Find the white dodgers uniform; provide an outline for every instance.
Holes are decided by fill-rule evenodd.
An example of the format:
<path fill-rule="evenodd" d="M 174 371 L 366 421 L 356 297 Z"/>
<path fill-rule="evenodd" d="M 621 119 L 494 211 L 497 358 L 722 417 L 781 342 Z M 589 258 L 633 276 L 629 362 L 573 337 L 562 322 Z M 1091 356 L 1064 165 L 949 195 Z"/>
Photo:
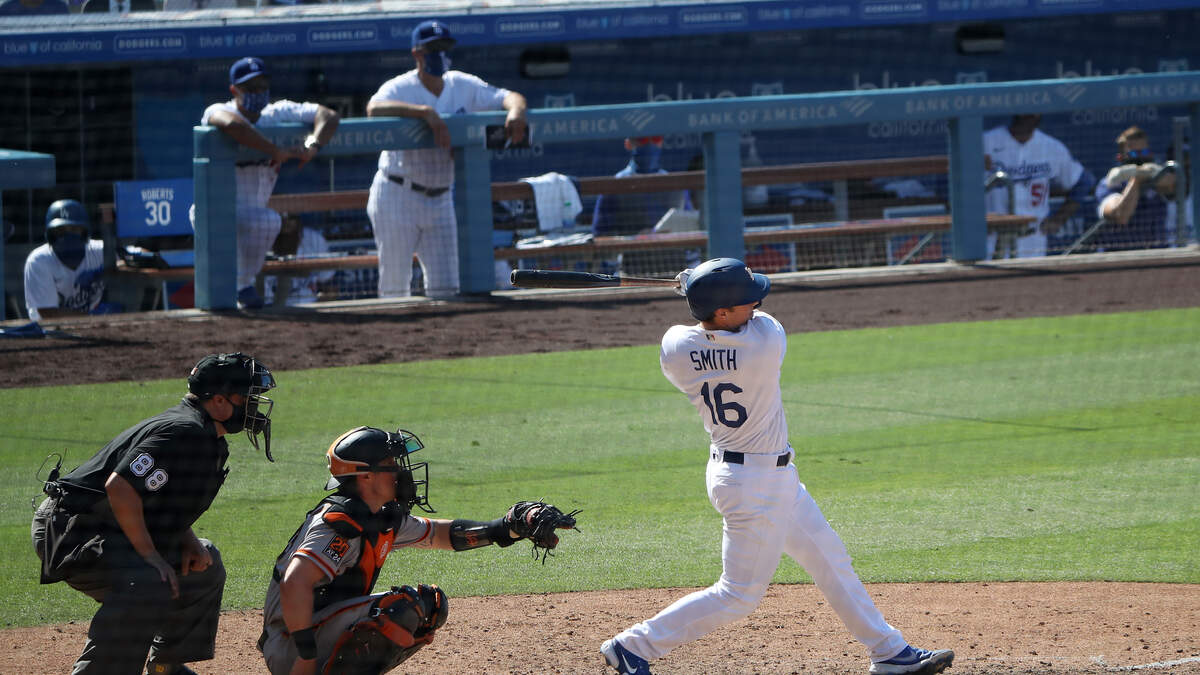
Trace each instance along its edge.
<path fill-rule="evenodd" d="M 32 250 L 26 259 L 23 273 L 26 308 L 31 321 L 41 321 L 41 316 L 37 308 L 63 308 L 86 313 L 95 308 L 101 300 L 105 287 L 103 279 L 103 242 L 99 240 L 89 240 L 83 261 L 73 270 L 62 263 L 54 253 L 49 244 L 44 244 Z"/>
<path fill-rule="evenodd" d="M 658 659 L 676 647 L 750 614 L 762 599 L 784 552 L 804 567 L 853 636 L 866 646 L 873 661 L 891 658 L 906 646 L 900 632 L 885 621 L 851 566 L 851 560 L 841 540 L 800 481 L 791 454 L 780 388 L 780 370 L 786 350 L 786 334 L 776 318 L 757 310 L 749 322 L 737 332 L 707 330 L 699 325 L 674 325 L 663 337 L 660 357 L 662 369 L 668 380 L 688 396 L 712 437 L 705 480 L 710 501 L 723 518 L 722 574 L 714 585 L 681 598 L 649 620 L 637 624 L 615 637 L 621 645 L 645 659 Z"/>
<path fill-rule="evenodd" d="M 415 252 L 422 267 L 426 292 L 431 298 L 455 295 L 459 289 L 457 226 L 451 189 L 455 171 L 451 150 L 436 148 L 382 152 L 370 191 L 367 212 L 372 224 L 379 257 L 379 297 L 406 297 L 411 294 L 412 258 Z M 385 82 L 370 101 L 396 101 L 431 107 L 440 114 L 457 114 L 501 109 L 508 90 L 492 86 L 476 76 L 453 70 L 443 74 L 444 88 L 440 96 L 434 96 L 420 81 L 416 69 Z"/>
<path fill-rule="evenodd" d="M 254 285 L 257 274 L 261 271 L 266 255 L 281 229 L 281 218 L 278 213 L 268 208 L 267 204 L 278 178 L 278 171 L 271 167 L 267 159 L 237 164 L 235 173 L 237 185 L 236 216 L 238 231 L 237 289 Z M 266 105 L 254 126 L 261 129 L 287 123 L 313 124 L 320 106 L 311 102 L 299 103 L 288 100 L 278 100 Z M 219 111 L 229 112 L 243 119 L 235 100 L 210 105 L 204 112 L 199 123 L 207 125 L 212 115 Z M 194 208 L 192 214 L 194 227 Z"/>
<path fill-rule="evenodd" d="M 316 598 L 330 597 L 329 605 L 314 600 L 314 620 L 318 665 L 329 657 L 339 638 L 355 623 L 367 615 L 373 601 L 383 593 L 371 594 L 371 588 L 389 553 L 399 547 L 432 547 L 432 524 L 427 518 L 405 515 L 395 526 L 385 529 L 372 541 L 363 536 L 348 538 L 339 533 L 331 523 L 346 519 L 327 500 L 308 513 L 305 522 L 294 535 L 276 562 L 264 606 L 264 631 L 259 645 L 272 675 L 287 675 L 298 656 L 295 645 L 286 627 L 281 600 L 280 582 L 293 558 L 302 558 L 316 565 L 326 576 L 314 589 Z M 358 591 L 342 595 L 325 593 L 339 580 L 353 582 L 339 585 L 356 587 Z"/>
<path fill-rule="evenodd" d="M 1003 170 L 1013 182 L 1013 200 L 1011 213 L 1035 217 L 1028 234 L 1017 238 L 1017 257 L 1045 256 L 1047 247 L 1047 235 L 1040 230 L 1041 223 L 1050 213 L 1051 181 L 1063 189 L 1070 189 L 1078 182 L 1085 169 L 1073 158 L 1064 144 L 1039 130 L 1035 130 L 1031 138 L 1023 144 L 1014 139 L 1006 126 L 992 128 L 984 134 L 984 152 L 991 158 L 993 170 Z M 1008 192 L 1006 187 L 996 187 L 986 193 L 986 209 L 992 213 L 1009 213 Z M 988 238 L 988 257 L 992 258 L 997 244 L 997 237 L 993 232 Z"/>

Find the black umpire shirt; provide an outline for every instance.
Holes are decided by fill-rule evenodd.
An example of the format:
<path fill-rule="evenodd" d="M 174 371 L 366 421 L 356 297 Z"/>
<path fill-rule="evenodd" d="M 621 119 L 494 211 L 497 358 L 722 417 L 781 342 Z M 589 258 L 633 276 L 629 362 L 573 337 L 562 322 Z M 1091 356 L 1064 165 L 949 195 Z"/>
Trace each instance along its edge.
<path fill-rule="evenodd" d="M 103 499 L 105 482 L 114 471 L 127 481 L 142 498 L 145 524 L 156 547 L 164 557 L 172 558 L 176 555 L 181 535 L 208 509 L 229 472 L 225 465 L 229 455 L 227 442 L 218 436 L 215 423 L 198 402 L 194 404 L 185 398 L 179 404 L 124 431 L 83 464 L 60 479 L 71 494 L 87 493 Z"/>

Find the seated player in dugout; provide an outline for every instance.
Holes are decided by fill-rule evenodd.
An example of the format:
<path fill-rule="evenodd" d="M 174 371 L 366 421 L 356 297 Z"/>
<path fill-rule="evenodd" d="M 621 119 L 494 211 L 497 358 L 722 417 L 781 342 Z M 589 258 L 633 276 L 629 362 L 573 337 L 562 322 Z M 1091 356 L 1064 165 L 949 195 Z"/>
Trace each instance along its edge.
<path fill-rule="evenodd" d="M 74 199 L 60 199 L 49 206 L 45 219 L 46 243 L 32 250 L 26 258 L 23 271 L 24 291 L 27 312 L 31 321 L 37 322 L 65 317 L 121 312 L 121 304 L 101 301 L 105 290 L 103 262 L 104 244 L 100 239 L 90 239 L 91 227 L 86 207 Z"/>
<path fill-rule="evenodd" d="M 672 208 L 684 208 L 687 196 L 681 191 L 659 191 L 599 195 L 594 206 L 591 226 L 594 237 L 634 235 L 652 231 L 657 222 Z M 664 139 L 661 135 L 623 139 L 624 147 L 629 156 L 629 163 L 613 176 L 617 178 L 628 178 L 643 175 L 659 175 L 669 173 L 660 165 Z M 620 254 L 616 267 L 621 274 L 636 276 L 649 276 L 669 270 L 676 270 L 684 266 L 685 258 L 676 251 L 637 251 Z M 614 270 L 602 269 L 606 273 Z"/>
<path fill-rule="evenodd" d="M 448 597 L 435 585 L 400 586 L 381 593 L 371 593 L 389 553 L 398 546 L 463 551 L 495 544 L 504 548 L 525 537 L 533 540 L 535 556 L 541 549 L 543 557 L 558 544 L 557 529 L 574 529 L 577 511 L 567 514 L 543 502 L 520 501 L 503 516 L 488 522 L 426 518 L 410 514 L 414 506 L 429 514 L 427 463 L 412 463 L 410 456 L 424 446 L 415 434 L 398 428 L 395 433 L 365 426 L 347 431 L 333 441 L 326 453 L 330 475 L 325 488 L 336 492 L 322 499 L 309 513 L 276 561 L 264 608 L 264 628 L 258 646 L 272 675 L 323 673 L 371 675 L 388 672 L 431 641 L 448 617 Z"/>

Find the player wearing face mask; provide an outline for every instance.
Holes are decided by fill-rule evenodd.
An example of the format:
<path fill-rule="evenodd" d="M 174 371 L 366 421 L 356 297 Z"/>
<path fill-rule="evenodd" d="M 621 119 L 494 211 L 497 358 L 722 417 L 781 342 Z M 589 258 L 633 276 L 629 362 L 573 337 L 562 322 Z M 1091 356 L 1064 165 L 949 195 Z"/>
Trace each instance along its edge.
<path fill-rule="evenodd" d="M 1171 244 L 1167 235 L 1167 201 L 1174 199 L 1175 181 L 1176 177 L 1173 172 L 1164 172 L 1163 167 L 1155 163 L 1155 156 L 1149 148 L 1149 137 L 1141 128 L 1134 126 L 1127 129 L 1116 139 L 1117 147 L 1116 164 L 1097 187 L 1098 214 L 1105 224 L 1099 232 L 1096 245 L 1105 251 L 1112 251 L 1165 247 Z"/>
<path fill-rule="evenodd" d="M 103 241 L 89 239 L 90 226 L 86 209 L 79 201 L 64 198 L 53 203 L 46 213 L 46 233 L 47 243 L 34 249 L 26 259 L 24 269 L 24 289 L 27 312 L 31 321 L 38 322 L 59 317 L 116 311 L 116 306 L 100 302 L 105 288 L 103 277 Z"/>
<path fill-rule="evenodd" d="M 302 168 L 333 136 L 341 118 L 331 109 L 313 102 L 299 103 L 284 99 L 271 102 L 269 77 L 262 59 L 246 56 L 231 66 L 229 90 L 233 96 L 231 100 L 211 105 L 204 111 L 200 123 L 219 128 L 240 144 L 261 152 L 265 157 L 238 162 L 236 170 L 237 184 L 238 263 L 237 282 L 239 306 L 254 309 L 264 306 L 253 285 L 268 252 L 281 228 L 281 216 L 266 205 L 274 188 L 280 167 L 289 159 L 296 159 Z M 260 129 L 285 123 L 312 124 L 312 134 L 307 137 L 302 148 L 280 148 L 261 133 Z"/>
<path fill-rule="evenodd" d="M 451 189 L 455 172 L 449 130 L 442 116 L 493 110 L 506 110 L 505 135 L 513 145 L 527 138 L 526 101 L 522 94 L 492 85 L 472 74 L 450 69 L 449 50 L 457 44 L 446 24 L 432 19 L 418 24 L 411 34 L 411 51 L 416 67 L 383 83 L 367 104 L 368 117 L 402 117 L 422 120 L 432 134 L 435 147 L 381 152 L 367 205 L 379 256 L 379 297 L 407 297 L 411 295 L 412 259 L 415 253 L 422 268 L 427 297 L 452 297 L 460 291 L 456 220 Z"/>
<path fill-rule="evenodd" d="M 685 196 L 681 191 L 603 194 L 595 202 L 592 221 L 592 231 L 595 237 L 632 235 L 650 231 L 670 208 L 684 206 Z M 640 175 L 668 173 L 661 165 L 663 140 L 661 136 L 624 139 L 624 146 L 629 155 L 629 163 L 614 177 L 623 178 Z M 685 261 L 680 252 L 655 251 L 621 253 L 616 264 L 620 273 L 631 276 L 654 276 L 667 270 L 682 267 Z"/>

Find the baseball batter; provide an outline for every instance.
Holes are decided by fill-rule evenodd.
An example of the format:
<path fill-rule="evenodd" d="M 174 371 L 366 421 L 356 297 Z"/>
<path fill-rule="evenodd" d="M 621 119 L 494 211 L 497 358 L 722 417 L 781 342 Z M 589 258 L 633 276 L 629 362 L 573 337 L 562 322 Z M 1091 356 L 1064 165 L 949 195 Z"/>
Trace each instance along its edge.
<path fill-rule="evenodd" d="M 379 297 L 408 297 L 411 293 L 412 259 L 415 252 L 421 265 L 427 297 L 448 297 L 459 293 L 457 226 L 451 190 L 454 177 L 454 165 L 448 129 L 441 115 L 505 109 L 508 113 L 505 123 L 506 136 L 515 144 L 524 140 L 526 133 L 526 101 L 521 94 L 493 86 L 475 76 L 450 69 L 449 49 L 456 43 L 444 23 L 425 20 L 412 31 L 412 52 L 417 68 L 385 82 L 367 104 L 368 117 L 409 117 L 423 120 L 431 129 L 437 148 L 382 152 L 369 194 L 367 212 L 372 224 L 379 257 Z"/>
<path fill-rule="evenodd" d="M 989 170 L 1003 170 L 1013 183 L 1013 204 L 1009 204 L 1007 190 L 998 186 L 986 193 L 987 212 L 1010 213 L 1036 217 L 1028 231 L 1015 238 L 989 233 L 988 248 L 989 258 L 1027 257 L 1044 256 L 1047 252 L 1047 235 L 1055 234 L 1075 212 L 1096 183 L 1094 177 L 1073 158 L 1064 144 L 1039 130 L 1041 115 L 1015 115 L 1008 126 L 994 128 L 984 133 L 984 148 Z M 1050 195 L 1052 183 L 1070 191 L 1066 201 L 1056 213 L 1050 214 Z"/>
<path fill-rule="evenodd" d="M 623 675 L 649 675 L 649 661 L 663 656 L 676 647 L 748 615 L 760 603 L 784 552 L 804 567 L 853 636 L 866 646 L 871 662 L 870 673 L 938 673 L 951 665 L 954 655 L 950 650 L 929 651 L 908 646 L 900 632 L 885 621 L 853 570 L 847 550 L 799 479 L 794 463 L 780 390 L 780 372 L 787 345 L 785 331 L 775 318 L 757 309 L 771 287 L 766 276 L 752 273 L 740 260 L 718 257 L 680 275 L 681 286 L 697 324 L 672 326 L 662 340 L 660 359 L 663 375 L 690 399 L 711 437 L 705 481 L 710 501 L 723 518 L 722 574 L 714 585 L 684 597 L 646 621 L 634 625 L 601 645 L 604 660 Z"/>
<path fill-rule="evenodd" d="M 264 159 L 239 162 L 236 168 L 237 194 L 236 215 L 238 231 L 237 287 L 239 304 L 246 308 L 261 308 L 263 303 L 254 286 L 255 280 L 281 227 L 281 216 L 266 206 L 277 181 L 280 167 L 289 159 L 297 159 L 302 167 L 333 137 L 340 119 L 336 111 L 316 103 L 299 103 L 284 99 L 271 102 L 269 88 L 270 81 L 262 59 L 247 57 L 236 61 L 230 69 L 230 90 L 234 98 L 228 101 L 211 105 L 203 113 L 199 124 L 215 126 L 243 145 L 268 155 Z M 258 130 L 286 123 L 311 124 L 313 129 L 300 150 L 279 148 Z"/>
<path fill-rule="evenodd" d="M 63 316 L 86 314 L 98 310 L 105 287 L 103 279 L 103 241 L 89 239 L 90 225 L 85 207 L 77 200 L 65 199 L 54 202 L 47 210 L 45 223 L 47 243 L 32 250 L 27 257 L 24 266 L 24 292 L 27 311 L 31 321 L 38 322 Z"/>

